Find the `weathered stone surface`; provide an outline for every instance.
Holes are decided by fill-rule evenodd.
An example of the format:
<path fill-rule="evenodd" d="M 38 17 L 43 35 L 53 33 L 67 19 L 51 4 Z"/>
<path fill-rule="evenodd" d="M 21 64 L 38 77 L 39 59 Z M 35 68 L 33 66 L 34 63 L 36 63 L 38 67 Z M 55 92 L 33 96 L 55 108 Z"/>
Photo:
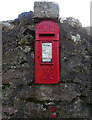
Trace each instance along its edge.
<path fill-rule="evenodd" d="M 83 105 L 81 99 L 77 98 L 79 99 L 77 99 L 70 104 L 62 105 L 60 106 L 60 110 L 58 114 L 59 114 L 59 115 L 61 119 L 63 115 L 63 118 L 79 118 L 77 119 L 84 118 L 89 118 L 90 114 L 89 109 Z M 66 110 L 67 110 L 67 111 L 66 112 Z"/>
<path fill-rule="evenodd" d="M 25 115 L 29 118 L 43 118 L 45 117 L 43 116 L 48 117 L 48 111 L 47 113 L 46 108 L 43 107 L 43 105 L 37 103 L 33 103 L 32 101 L 32 103 L 28 102 L 29 103 L 25 104 L 25 108 L 24 111 Z"/>
<path fill-rule="evenodd" d="M 22 48 L 16 48 L 15 50 L 11 50 L 5 53 L 5 55 L 3 57 L 3 63 L 7 63 L 5 64 L 11 63 L 15 64 L 25 62 L 26 61 L 26 57 L 25 53 L 20 49 Z"/>
<path fill-rule="evenodd" d="M 20 22 L 19 18 L 17 18 L 15 19 L 11 22 L 13 25 L 19 25 L 20 23 Z"/>
<path fill-rule="evenodd" d="M 29 71 L 24 68 L 24 72 L 22 67 L 22 70 L 19 69 L 15 70 L 17 69 L 13 70 L 15 69 L 11 69 L 4 73 L 2 77 L 3 78 L 3 82 L 2 80 L 3 84 L 11 83 L 10 84 L 12 83 L 13 84 L 19 81 L 20 84 L 20 79 L 24 79 L 23 78 L 28 72 Z M 28 66 L 28 68 L 29 68 L 29 67 Z"/>
<path fill-rule="evenodd" d="M 31 35 L 27 35 L 21 39 L 18 43 L 18 44 L 22 45 L 26 45 L 30 47 L 31 44 L 32 44 L 33 40 L 33 36 Z M 31 49 L 32 48 L 30 48 L 30 49 Z"/>
<path fill-rule="evenodd" d="M 67 101 L 69 102 L 73 100 L 71 99 L 77 98 L 75 97 L 80 96 L 80 91 L 79 93 L 77 92 L 76 91 L 76 85 L 74 84 L 62 84 L 64 83 L 57 85 L 59 86 L 55 85 L 37 85 L 29 87 L 24 88 L 22 92 L 21 90 L 21 97 L 24 99 L 32 98 L 33 99 L 41 101 L 45 100 L 46 102 L 46 100 L 51 101 Z"/>
<path fill-rule="evenodd" d="M 8 32 L 8 30 L 12 30 L 14 27 L 14 25 L 10 23 L 13 21 L 3 21 L 2 23 L 2 27 L 5 28 Z"/>
<path fill-rule="evenodd" d="M 61 18 L 60 21 L 62 23 L 68 23 L 71 27 L 75 28 L 82 27 L 82 25 L 79 20 L 71 17 L 67 18 Z"/>
<path fill-rule="evenodd" d="M 18 18 L 20 22 L 21 25 L 32 24 L 33 18 L 33 12 L 31 10 L 30 12 L 26 12 L 19 14 Z"/>
<path fill-rule="evenodd" d="M 3 106 L 3 113 L 9 113 L 10 115 L 14 114 L 14 108 L 12 107 L 7 106 Z"/>
<path fill-rule="evenodd" d="M 57 3 L 49 2 L 34 2 L 34 18 L 59 18 L 59 5 Z"/>

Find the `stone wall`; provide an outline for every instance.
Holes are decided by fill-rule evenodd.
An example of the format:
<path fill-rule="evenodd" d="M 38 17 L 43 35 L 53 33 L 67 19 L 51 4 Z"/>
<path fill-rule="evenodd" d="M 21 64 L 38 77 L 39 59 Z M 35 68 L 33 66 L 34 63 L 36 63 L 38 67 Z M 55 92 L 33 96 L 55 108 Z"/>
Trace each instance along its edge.
<path fill-rule="evenodd" d="M 0 120 L 2 117 L 2 100 L 1 102 L 2 98 L 2 24 L 0 24 Z"/>
<path fill-rule="evenodd" d="M 92 106 L 91 93 L 92 88 L 91 79 L 91 75 L 90 71 L 92 66 L 91 61 L 92 50 L 90 44 L 91 37 L 88 35 L 86 29 L 82 27 L 80 22 L 76 19 L 72 18 L 61 19 L 61 22 L 57 22 L 60 29 L 59 50 L 59 61 L 60 81 L 58 85 L 38 85 L 34 84 L 34 46 L 35 34 L 34 29 L 37 23 L 31 22 L 35 20 L 32 20 L 29 24 L 29 22 L 23 22 L 19 17 L 18 19 L 5 23 L 2 24 L 2 31 L 3 56 L 2 58 L 3 62 L 3 66 L 2 89 L 3 94 L 2 103 L 2 112 L 3 118 L 59 118 L 92 118 Z M 28 19 L 24 19 L 24 21 L 27 20 Z"/>

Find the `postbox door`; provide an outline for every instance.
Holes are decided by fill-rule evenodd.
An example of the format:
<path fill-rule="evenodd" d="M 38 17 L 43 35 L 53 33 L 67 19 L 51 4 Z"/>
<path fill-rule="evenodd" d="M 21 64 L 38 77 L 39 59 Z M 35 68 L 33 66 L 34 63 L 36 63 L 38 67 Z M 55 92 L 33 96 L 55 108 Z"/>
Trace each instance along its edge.
<path fill-rule="evenodd" d="M 35 75 L 36 73 L 35 78 L 36 76 L 35 81 L 35 83 L 42 84 L 54 84 L 58 83 L 59 79 L 59 67 L 58 60 L 59 62 L 58 56 L 59 58 L 58 47 L 59 49 L 58 45 L 58 41 L 50 41 L 46 40 L 48 41 L 42 41 L 36 42 L 35 51 L 36 55 L 35 53 Z"/>

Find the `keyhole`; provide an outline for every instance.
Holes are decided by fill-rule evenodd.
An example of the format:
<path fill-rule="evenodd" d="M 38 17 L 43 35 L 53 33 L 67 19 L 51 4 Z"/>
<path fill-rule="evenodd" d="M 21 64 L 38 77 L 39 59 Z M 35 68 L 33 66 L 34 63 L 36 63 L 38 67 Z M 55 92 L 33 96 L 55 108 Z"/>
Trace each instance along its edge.
<path fill-rule="evenodd" d="M 39 59 L 39 56 L 38 57 Z"/>

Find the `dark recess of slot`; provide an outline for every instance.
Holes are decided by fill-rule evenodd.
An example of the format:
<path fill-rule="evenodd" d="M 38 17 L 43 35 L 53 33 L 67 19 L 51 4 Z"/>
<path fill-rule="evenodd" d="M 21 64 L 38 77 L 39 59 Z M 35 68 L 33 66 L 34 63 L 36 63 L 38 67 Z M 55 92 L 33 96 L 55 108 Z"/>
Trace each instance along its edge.
<path fill-rule="evenodd" d="M 48 37 L 51 36 L 55 36 L 55 34 L 39 34 L 40 37 L 46 37 L 44 36 Z"/>

